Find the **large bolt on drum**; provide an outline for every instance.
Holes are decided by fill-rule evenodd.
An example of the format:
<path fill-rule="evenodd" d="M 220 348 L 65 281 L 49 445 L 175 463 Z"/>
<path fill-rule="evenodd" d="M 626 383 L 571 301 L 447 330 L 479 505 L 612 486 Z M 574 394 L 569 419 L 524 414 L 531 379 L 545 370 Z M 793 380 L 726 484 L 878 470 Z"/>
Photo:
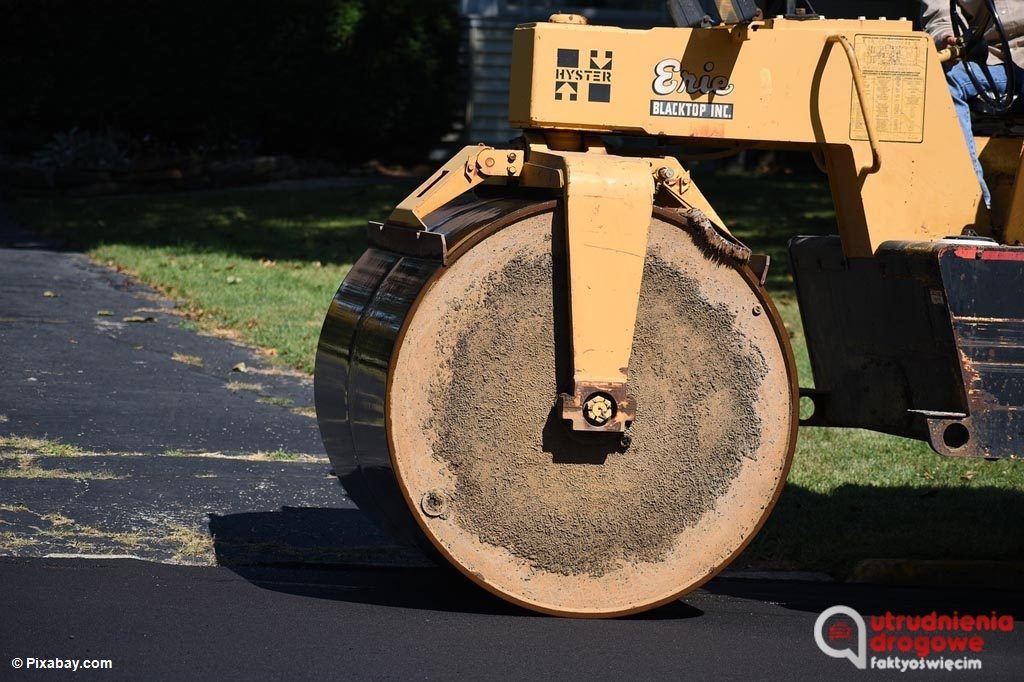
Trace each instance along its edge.
<path fill-rule="evenodd" d="M 681 213 L 656 207 L 652 220 L 628 376 L 637 414 L 626 434 L 578 432 L 561 419 L 557 399 L 573 384 L 564 212 L 559 201 L 469 197 L 432 214 L 420 239 L 381 239 L 362 256 L 336 294 L 323 327 L 316 363 L 316 406 L 323 439 L 335 469 L 353 500 L 394 536 L 435 550 L 474 582 L 516 604 L 551 614 L 591 617 L 630 614 L 671 601 L 712 577 L 744 548 L 764 523 L 786 479 L 796 439 L 798 396 L 794 363 L 785 328 L 760 282 L 747 267 L 717 253 Z M 443 247 L 434 254 L 423 246 L 429 239 Z"/>

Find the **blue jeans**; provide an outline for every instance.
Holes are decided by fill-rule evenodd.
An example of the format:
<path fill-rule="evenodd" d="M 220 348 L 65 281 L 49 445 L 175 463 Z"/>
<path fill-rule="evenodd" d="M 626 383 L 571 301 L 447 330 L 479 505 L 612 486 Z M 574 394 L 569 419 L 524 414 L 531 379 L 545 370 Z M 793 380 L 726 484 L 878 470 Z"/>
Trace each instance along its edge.
<path fill-rule="evenodd" d="M 991 209 L 991 194 L 984 178 L 983 170 L 979 160 L 972 127 L 970 105 L 972 101 L 978 98 L 979 94 L 967 71 L 968 65 L 982 85 L 988 84 L 980 65 L 972 62 L 960 62 L 947 72 L 947 80 L 956 112 L 968 146 L 982 190 L 986 206 Z M 990 65 L 989 69 L 997 89 L 997 94 L 1003 95 L 1007 89 L 1006 68 L 1002 65 Z M 1016 68 L 1018 94 L 1024 93 L 1024 69 Z"/>

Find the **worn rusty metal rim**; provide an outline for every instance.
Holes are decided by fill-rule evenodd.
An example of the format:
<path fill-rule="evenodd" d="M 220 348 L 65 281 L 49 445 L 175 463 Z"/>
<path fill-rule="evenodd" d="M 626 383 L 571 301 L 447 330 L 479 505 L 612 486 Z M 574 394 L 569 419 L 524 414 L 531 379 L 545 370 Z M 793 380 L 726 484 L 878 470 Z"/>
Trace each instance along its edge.
<path fill-rule="evenodd" d="M 411 491 L 396 456 L 396 446 L 392 429 L 390 410 L 386 408 L 385 426 L 393 470 L 402 495 L 422 533 L 443 557 L 476 584 L 499 597 L 524 608 L 552 615 L 582 618 L 601 618 L 623 616 L 645 611 L 669 603 L 698 588 L 716 575 L 745 549 L 762 528 L 781 493 L 790 469 L 796 444 L 799 415 L 799 391 L 795 360 L 786 329 L 775 305 L 754 274 L 746 266 L 735 268 L 760 302 L 771 323 L 775 338 L 783 355 L 791 408 L 784 463 L 770 498 L 764 501 L 764 512 L 748 534 L 729 556 L 719 563 L 700 580 L 640 604 L 611 610 L 586 608 L 566 609 L 529 601 L 499 588 L 478 573 L 468 568 L 441 543 L 425 522 L 422 514 L 421 499 Z M 449 266 L 454 264 L 474 247 L 488 237 L 527 218 L 555 211 L 559 205 L 556 201 L 543 201 L 521 208 L 472 228 L 465 224 L 449 253 Z M 390 405 L 396 366 L 408 330 L 423 300 L 446 271 L 444 267 L 430 278 L 422 288 L 407 315 L 398 334 L 388 368 L 385 395 L 386 405 Z M 687 232 L 687 223 L 676 211 L 655 207 L 654 217 Z M 460 214 L 460 223 L 474 213 L 471 209 Z"/>

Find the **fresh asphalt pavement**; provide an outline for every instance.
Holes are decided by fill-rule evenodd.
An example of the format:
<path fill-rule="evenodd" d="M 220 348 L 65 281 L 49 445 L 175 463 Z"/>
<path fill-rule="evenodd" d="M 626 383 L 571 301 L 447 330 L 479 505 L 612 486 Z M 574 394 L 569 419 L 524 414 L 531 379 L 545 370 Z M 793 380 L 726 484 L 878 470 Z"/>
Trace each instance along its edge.
<path fill-rule="evenodd" d="M 813 629 L 818 613 L 838 603 L 852 607 L 862 614 L 981 613 L 1022 613 L 1020 595 L 719 579 L 681 601 L 638 617 L 601 621 L 566 620 L 536 615 L 508 606 L 447 571 L 435 569 L 328 570 L 252 568 L 245 570 L 164 565 L 137 561 L 87 561 L 9 559 L 0 563 L 0 654 L 0 678 L 26 680 L 48 677 L 48 671 L 11 670 L 7 660 L 15 658 L 111 660 L 113 669 L 89 674 L 109 679 L 623 679 L 892 679 L 901 673 L 857 670 L 850 661 L 826 657 L 814 644 Z M 969 679 L 1020 679 L 1024 638 L 1018 630 L 986 638 L 981 672 L 963 673 Z"/>
<path fill-rule="evenodd" d="M 645 615 L 610 621 L 575 621 L 540 616 L 506 605 L 447 569 L 429 567 L 421 556 L 394 546 L 365 520 L 330 475 L 309 409 L 310 380 L 269 367 L 249 348 L 187 330 L 171 304 L 140 285 L 0 222 L 0 444 L 0 679 L 66 679 L 68 670 L 36 670 L 37 662 L 110 660 L 113 668 L 72 674 L 108 679 L 456 679 L 540 677 L 655 679 L 863 678 L 926 674 L 858 670 L 850 661 L 828 657 L 815 645 L 814 625 L 823 609 L 842 604 L 864 614 L 1011 614 L 1017 621 L 1012 633 L 985 633 L 981 672 L 965 673 L 969 679 L 1019 679 L 1024 665 L 1024 596 L 1018 592 L 918 589 L 775 580 L 717 579 L 684 599 Z"/>

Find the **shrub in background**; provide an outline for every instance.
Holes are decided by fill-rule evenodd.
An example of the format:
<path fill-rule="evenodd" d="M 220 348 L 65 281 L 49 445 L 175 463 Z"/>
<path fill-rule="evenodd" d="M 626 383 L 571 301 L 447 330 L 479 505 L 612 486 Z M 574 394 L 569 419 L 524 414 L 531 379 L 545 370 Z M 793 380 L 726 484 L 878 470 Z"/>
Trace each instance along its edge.
<path fill-rule="evenodd" d="M 112 129 L 186 146 L 225 147 L 243 141 L 264 151 L 331 156 L 337 158 L 413 158 L 438 140 L 452 122 L 457 103 L 459 23 L 450 0 L 251 0 L 243 4 L 226 0 L 0 0 L 0 144 L 18 152 L 40 147 L 58 131 Z"/>
<path fill-rule="evenodd" d="M 33 163 L 39 168 L 56 170 L 71 169 L 106 170 L 121 168 L 128 164 L 128 155 L 124 145 L 117 140 L 117 136 L 109 131 L 95 132 L 72 129 L 69 131 L 57 133 L 54 138 L 33 155 Z"/>

